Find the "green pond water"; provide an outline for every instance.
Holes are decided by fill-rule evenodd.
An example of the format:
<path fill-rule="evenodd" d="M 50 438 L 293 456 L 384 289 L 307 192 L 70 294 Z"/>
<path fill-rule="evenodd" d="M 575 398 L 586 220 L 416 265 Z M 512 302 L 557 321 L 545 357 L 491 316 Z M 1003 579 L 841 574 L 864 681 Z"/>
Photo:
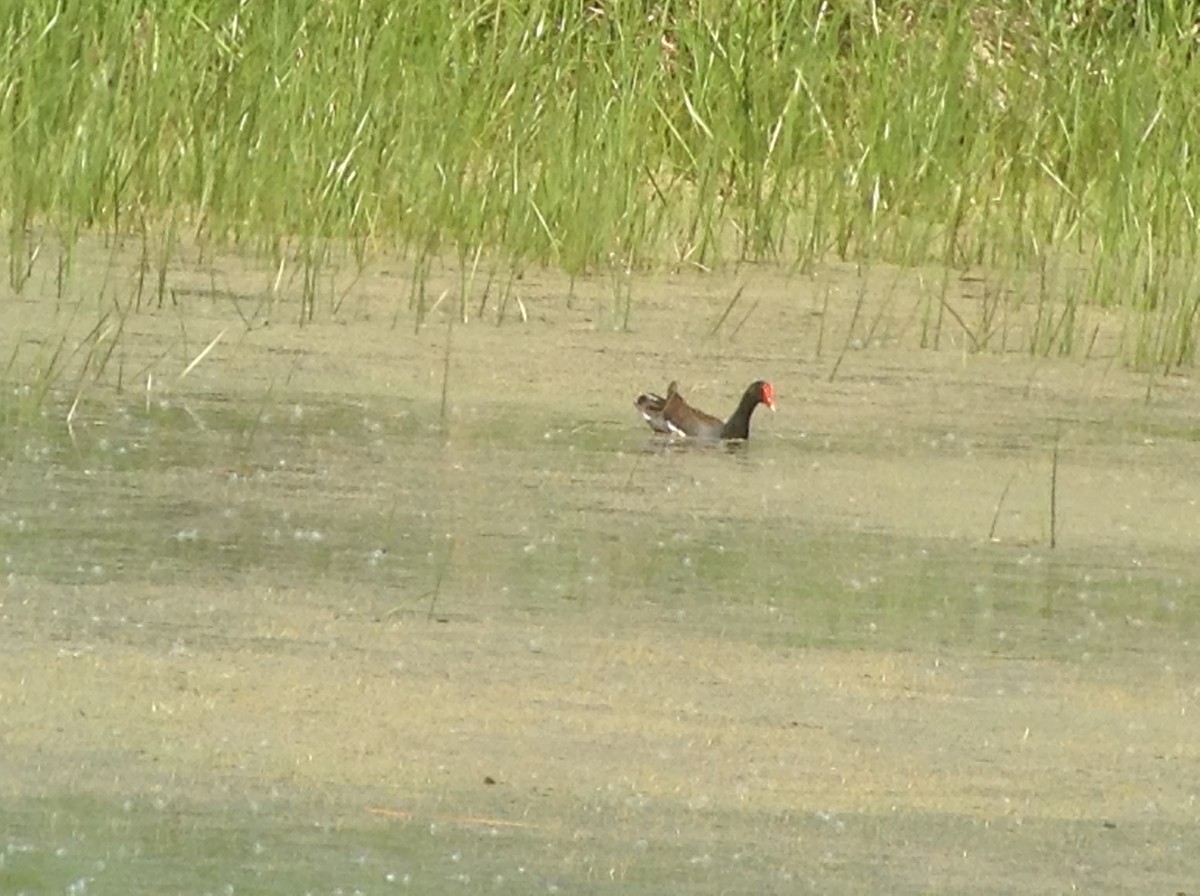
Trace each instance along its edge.
<path fill-rule="evenodd" d="M 1063 454 L 1058 547 L 1049 549 L 1047 444 L 1012 413 L 952 422 L 875 403 L 864 422 L 834 422 L 839 396 L 809 410 L 757 416 L 752 443 L 733 450 L 679 447 L 649 436 L 622 394 L 595 385 L 582 409 L 509 394 L 452 398 L 444 421 L 435 398 L 295 390 L 192 391 L 163 398 L 94 398 L 69 430 L 64 422 L 71 395 L 52 393 L 39 413 L 17 415 L 14 391 L 0 441 L 0 619 L 5 660 L 0 708 L 0 893 L 707 893 L 1183 891 L 1200 881 L 1200 728 L 1196 728 L 1200 575 L 1184 467 L 1196 454 L 1192 432 L 1176 417 L 1112 426 L 1081 409 Z M 246 756 L 353 741 L 380 716 L 404 715 L 405 702 L 376 704 L 367 684 L 352 712 L 330 697 L 313 721 L 287 708 L 296 695 L 409 674 L 408 644 L 419 644 L 430 694 L 442 680 L 462 753 L 439 753 L 448 739 L 396 747 L 395 771 L 425 783 L 389 791 L 386 734 L 306 767 Z M 141 699 L 159 677 L 182 703 L 204 705 L 211 684 L 232 676 L 252 690 L 259 675 L 264 698 L 224 731 L 219 697 L 206 728 L 154 728 L 163 697 Z M 829 737 L 828 756 L 756 757 L 755 743 L 793 729 Z M 512 733 L 502 717 L 546 706 L 546 729 Z M 519 698 L 473 726 L 469 718 L 511 683 Z M 1054 742 L 1028 764 L 1017 755 L 1031 728 Z M 1168 455 L 1150 464 L 1125 462 L 1151 435 Z M 876 394 L 883 377 L 843 386 L 854 400 Z M 465 757 L 479 754 L 479 769 L 509 766 L 509 780 L 486 780 Z M 841 775 L 846 800 L 829 801 L 828 775 Z M 1016 753 L 976 758 L 1009 735 Z M 73 659 L 93 664 L 98 678 L 66 672 Z M 620 716 L 625 697 L 650 703 Z"/>

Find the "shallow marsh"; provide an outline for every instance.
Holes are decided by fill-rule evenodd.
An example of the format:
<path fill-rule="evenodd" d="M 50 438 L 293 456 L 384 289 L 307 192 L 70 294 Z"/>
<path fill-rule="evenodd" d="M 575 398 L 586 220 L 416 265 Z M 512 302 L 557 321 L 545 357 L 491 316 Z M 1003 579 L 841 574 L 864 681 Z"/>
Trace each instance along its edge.
<path fill-rule="evenodd" d="M 928 297 L 919 275 L 831 266 L 801 277 L 762 267 L 727 275 L 634 277 L 628 331 L 609 282 L 531 273 L 516 288 L 525 322 L 482 299 L 484 318 L 412 327 L 402 265 L 360 277 L 339 310 L 300 326 L 265 297 L 263 271 L 222 258 L 171 271 L 175 302 L 111 316 L 121 335 L 102 372 L 84 363 L 109 300 L 94 285 L 121 279 L 83 267 L 71 290 L 5 298 L 6 385 L 0 502 L 0 794 L 0 888 L 16 892 L 451 892 L 841 892 L 1186 891 L 1200 875 L 1198 685 L 1200 453 L 1191 380 L 1153 377 L 1113 363 L 1121 321 L 1099 319 L 1094 361 L 1056 361 L 1019 352 L 973 353 L 963 330 L 948 323 L 938 351 L 918 349 Z M 668 449 L 636 418 L 633 395 L 677 377 L 702 407 L 724 413 L 757 376 L 774 380 L 781 410 L 756 416 L 751 444 L 739 451 Z M 62 335 L 73 353 L 40 401 L 37 374 Z M 1057 547 L 1049 550 L 1049 480 L 1054 441 L 1059 443 Z M 713 326 L 739 288 L 750 312 L 735 333 Z M 863 313 L 824 296 L 863 292 Z M 966 320 L 970 285 L 950 299 Z M 1014 305 L 1013 334 L 1032 319 Z M 432 293 L 460 288 L 449 272 Z"/>

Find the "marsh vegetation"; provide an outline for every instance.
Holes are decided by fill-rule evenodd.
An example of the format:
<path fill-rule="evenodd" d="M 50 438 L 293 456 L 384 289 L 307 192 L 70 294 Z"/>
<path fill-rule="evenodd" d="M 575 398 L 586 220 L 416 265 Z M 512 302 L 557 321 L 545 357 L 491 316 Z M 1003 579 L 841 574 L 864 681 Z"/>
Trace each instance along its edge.
<path fill-rule="evenodd" d="M 8 235 L 10 285 L 20 289 L 39 250 L 49 242 L 70 249 L 86 230 L 141 242 L 143 258 L 133 300 L 163 301 L 165 270 L 182 243 L 259 252 L 276 275 L 266 286 L 294 285 L 301 316 L 315 314 L 320 271 L 332 263 L 367 264 L 382 252 L 407 254 L 414 262 L 406 293 L 418 320 L 437 301 L 425 288 L 431 266 L 452 263 L 465 283 L 480 278 L 502 293 L 530 266 L 610 274 L 618 284 L 646 268 L 770 262 L 805 271 L 829 258 L 983 270 L 1049 321 L 1027 349 L 1035 353 L 1086 352 L 1090 330 L 1079 309 L 1090 304 L 1131 311 L 1125 359 L 1168 367 L 1192 360 L 1198 296 L 1194 96 L 1199 92 L 1195 3 L 1138 2 L 1113 11 L 1085 0 L 1000 3 L 559 3 L 443 2 L 323 4 L 144 4 L 126 1 L 73 11 L 47 1 L 13 6 L 0 21 L 8 53 L 0 65 L 0 158 L 8 174 L 0 188 Z"/>

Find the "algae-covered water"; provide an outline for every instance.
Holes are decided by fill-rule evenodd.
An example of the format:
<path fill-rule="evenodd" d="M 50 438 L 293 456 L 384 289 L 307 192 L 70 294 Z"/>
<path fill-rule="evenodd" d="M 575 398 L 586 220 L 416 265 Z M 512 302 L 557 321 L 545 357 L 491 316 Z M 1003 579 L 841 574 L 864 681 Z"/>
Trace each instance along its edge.
<path fill-rule="evenodd" d="M 1200 656 L 1200 449 L 1189 380 L 1154 380 L 1113 365 L 914 349 L 903 290 L 880 300 L 871 339 L 855 340 L 829 379 L 852 319 L 805 314 L 845 271 L 805 279 L 764 271 L 745 284 L 682 276 L 639 280 L 630 331 L 620 329 L 603 284 L 531 276 L 522 298 L 527 319 L 399 327 L 387 274 L 366 282 L 339 314 L 309 324 L 244 322 L 253 274 L 227 269 L 213 298 L 129 313 L 101 381 L 63 377 L 38 401 L 35 371 L 65 331 L 67 348 L 83 342 L 97 316 L 88 304 L 8 299 L 0 351 L 8 358 L 0 515 L 0 891 L 19 893 L 420 893 L 1187 892 L 1199 878 Z M 757 414 L 750 443 L 737 450 L 683 448 L 653 437 L 631 408 L 634 395 L 677 377 L 697 405 L 724 414 L 755 377 L 774 381 L 780 412 Z M 708 335 L 734 289 L 744 285 L 759 302 L 735 337 Z"/>

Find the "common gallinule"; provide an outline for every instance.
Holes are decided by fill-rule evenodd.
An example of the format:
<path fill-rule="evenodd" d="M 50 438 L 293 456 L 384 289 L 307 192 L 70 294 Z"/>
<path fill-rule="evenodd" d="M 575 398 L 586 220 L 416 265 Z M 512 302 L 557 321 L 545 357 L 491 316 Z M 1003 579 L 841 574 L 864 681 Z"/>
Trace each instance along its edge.
<path fill-rule="evenodd" d="M 651 392 L 638 395 L 634 404 L 652 429 L 658 432 L 709 440 L 744 440 L 749 438 L 750 419 L 758 404 L 762 403 L 775 410 L 774 389 L 769 382 L 758 380 L 748 386 L 737 407 L 729 418 L 723 421 L 688 404 L 679 393 L 675 380 L 668 385 L 665 397 Z"/>

